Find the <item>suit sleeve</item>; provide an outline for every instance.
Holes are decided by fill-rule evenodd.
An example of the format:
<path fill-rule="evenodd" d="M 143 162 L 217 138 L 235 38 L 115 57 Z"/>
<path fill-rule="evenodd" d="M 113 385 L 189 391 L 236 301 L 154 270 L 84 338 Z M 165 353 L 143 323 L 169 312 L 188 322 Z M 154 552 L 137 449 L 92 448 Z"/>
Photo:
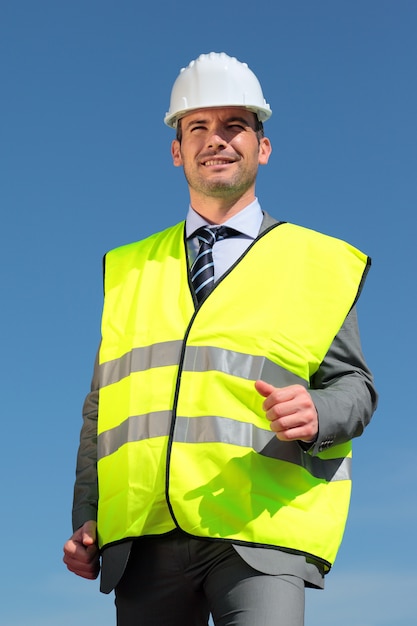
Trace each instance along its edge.
<path fill-rule="evenodd" d="M 93 376 L 91 385 L 91 389 L 85 400 L 83 407 L 83 424 L 81 430 L 76 469 L 76 479 L 74 489 L 74 494 L 72 514 L 73 531 L 81 526 L 87 521 L 92 520 L 96 520 L 97 516 L 98 493 L 97 480 L 97 430 L 98 408 L 98 356 L 95 363 Z"/>
<path fill-rule="evenodd" d="M 317 410 L 319 419 L 319 433 L 316 441 L 309 451 L 313 455 L 335 445 L 343 443 L 361 435 L 368 424 L 377 405 L 377 395 L 372 375 L 366 364 L 361 348 L 356 309 L 352 308 L 342 327 L 333 342 L 319 369 L 310 380 L 310 392 Z"/>

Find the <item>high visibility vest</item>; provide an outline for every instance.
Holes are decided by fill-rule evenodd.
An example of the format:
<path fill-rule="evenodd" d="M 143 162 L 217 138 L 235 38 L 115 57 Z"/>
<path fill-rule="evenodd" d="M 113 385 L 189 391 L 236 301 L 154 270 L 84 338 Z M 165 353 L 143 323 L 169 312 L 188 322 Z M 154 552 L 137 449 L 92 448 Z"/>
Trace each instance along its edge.
<path fill-rule="evenodd" d="M 204 302 L 196 309 L 190 287 L 184 232 L 184 222 L 144 240 L 109 252 L 105 261 L 105 293 L 99 362 L 100 380 L 98 431 L 98 469 L 99 489 L 98 530 L 100 546 L 138 536 L 165 533 L 178 526 L 189 535 L 278 548 L 315 557 L 328 569 L 333 562 L 344 531 L 350 496 L 351 443 L 337 445 L 312 457 L 296 442 L 280 442 L 272 431 L 262 408 L 263 398 L 255 391 L 254 380 L 263 379 L 277 387 L 299 383 L 307 388 L 359 294 L 370 263 L 368 257 L 345 242 L 287 223 L 278 224 L 259 236 L 235 265 L 221 278 Z"/>

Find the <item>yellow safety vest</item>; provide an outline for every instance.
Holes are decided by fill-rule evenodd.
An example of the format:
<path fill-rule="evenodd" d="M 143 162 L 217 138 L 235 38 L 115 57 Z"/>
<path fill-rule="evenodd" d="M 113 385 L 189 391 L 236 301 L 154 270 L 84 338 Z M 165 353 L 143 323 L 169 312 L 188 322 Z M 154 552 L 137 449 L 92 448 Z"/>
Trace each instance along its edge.
<path fill-rule="evenodd" d="M 359 294 L 370 263 L 368 257 L 345 242 L 287 223 L 276 225 L 258 237 L 235 266 L 225 274 L 202 305 L 195 309 L 189 281 L 183 222 L 141 242 L 118 248 L 105 255 L 105 297 L 102 324 L 98 434 L 98 466 L 99 488 L 98 530 L 101 547 L 127 538 L 168 532 L 177 526 L 194 536 L 228 540 L 235 543 L 264 545 L 314 556 L 329 568 L 334 560 L 344 532 L 350 496 L 351 443 L 335 446 L 314 457 L 305 452 L 297 442 L 280 442 L 272 432 L 262 407 L 263 400 L 254 388 L 254 380 L 261 378 L 278 387 L 296 383 L 308 386 Z"/>

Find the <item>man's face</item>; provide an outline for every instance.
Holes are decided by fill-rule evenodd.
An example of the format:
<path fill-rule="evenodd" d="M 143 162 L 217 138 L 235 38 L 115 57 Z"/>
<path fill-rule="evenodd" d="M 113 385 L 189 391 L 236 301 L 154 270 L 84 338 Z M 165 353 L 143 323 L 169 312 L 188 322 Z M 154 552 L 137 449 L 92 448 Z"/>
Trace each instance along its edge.
<path fill-rule="evenodd" d="M 271 150 L 270 141 L 266 138 L 258 138 L 255 128 L 255 117 L 253 113 L 241 107 L 222 107 L 201 109 L 190 113 L 181 119 L 182 141 L 174 140 L 172 148 L 174 166 L 182 166 L 189 186 L 192 200 L 203 196 L 236 199 L 250 191 L 254 192 L 256 176 L 259 164 L 267 164 Z"/>

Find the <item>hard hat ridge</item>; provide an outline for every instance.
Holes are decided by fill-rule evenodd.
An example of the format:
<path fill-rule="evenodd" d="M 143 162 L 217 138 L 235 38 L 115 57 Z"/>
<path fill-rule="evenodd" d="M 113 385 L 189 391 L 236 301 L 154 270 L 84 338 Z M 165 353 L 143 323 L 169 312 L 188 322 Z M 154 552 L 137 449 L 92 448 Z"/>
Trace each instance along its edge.
<path fill-rule="evenodd" d="M 241 106 L 254 112 L 262 123 L 272 114 L 269 104 L 264 99 L 260 83 L 255 75 L 249 68 L 247 64 L 239 61 L 223 52 L 219 53 L 212 52 L 208 54 L 202 54 L 195 60 L 191 61 L 187 67 L 182 68 L 173 86 L 171 94 L 170 107 L 164 119 L 166 124 L 175 128 L 179 119 L 192 110 L 203 108 L 233 106 Z"/>

